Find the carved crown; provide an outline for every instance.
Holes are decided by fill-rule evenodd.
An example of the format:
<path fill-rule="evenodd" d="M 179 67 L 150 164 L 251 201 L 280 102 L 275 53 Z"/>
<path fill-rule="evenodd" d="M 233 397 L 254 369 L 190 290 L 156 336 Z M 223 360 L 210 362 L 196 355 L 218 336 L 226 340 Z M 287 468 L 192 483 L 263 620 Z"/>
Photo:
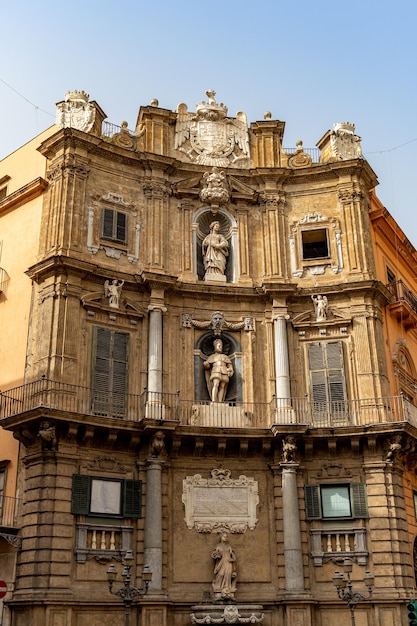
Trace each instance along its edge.
<path fill-rule="evenodd" d="M 348 122 L 342 122 L 334 124 L 334 131 L 346 131 L 351 133 L 354 134 L 355 130 L 355 124 Z"/>
<path fill-rule="evenodd" d="M 85 101 L 83 102 L 88 102 L 89 98 L 89 94 L 88 94 L 84 91 L 72 90 L 74 91 L 70 91 L 66 92 L 65 97 L 65 101 L 78 100 Z"/>
<path fill-rule="evenodd" d="M 208 102 L 203 101 L 196 105 L 196 112 L 198 118 L 213 121 L 223 119 L 227 116 L 228 108 L 222 103 L 217 103 L 215 99 L 216 92 L 213 90 L 207 90 L 206 93 L 209 99 Z"/>

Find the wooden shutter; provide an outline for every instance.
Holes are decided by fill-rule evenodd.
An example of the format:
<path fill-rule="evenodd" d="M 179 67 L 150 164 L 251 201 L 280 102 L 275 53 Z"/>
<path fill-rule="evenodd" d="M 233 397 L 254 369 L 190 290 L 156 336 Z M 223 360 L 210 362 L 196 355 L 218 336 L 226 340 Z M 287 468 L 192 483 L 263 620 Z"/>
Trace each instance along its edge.
<path fill-rule="evenodd" d="M 72 484 L 72 491 L 71 512 L 74 514 L 79 514 L 86 515 L 89 513 L 90 501 L 90 477 L 85 475 L 77 475 L 73 475 Z"/>
<path fill-rule="evenodd" d="M 335 418 L 345 416 L 346 389 L 344 372 L 343 347 L 341 342 L 317 342 L 308 345 L 308 360 L 310 375 L 310 392 L 316 417 L 320 417 L 321 412 L 323 417 L 327 414 Z"/>
<path fill-rule="evenodd" d="M 305 497 L 306 515 L 307 519 L 321 519 L 320 493 L 320 489 L 318 485 L 305 485 Z"/>
<path fill-rule="evenodd" d="M 124 416 L 126 411 L 127 376 L 128 354 L 128 334 L 97 327 L 94 329 L 93 358 L 93 373 L 92 378 L 93 394 L 93 410 L 96 415 L 110 415 L 120 417 Z"/>
<path fill-rule="evenodd" d="M 103 238 L 110 239 L 114 239 L 114 231 L 113 227 L 115 210 L 110 209 L 103 209 L 102 226 L 102 232 Z"/>
<path fill-rule="evenodd" d="M 127 225 L 127 216 L 123 213 L 117 212 L 116 223 L 116 228 L 115 237 L 118 242 L 126 243 Z"/>
<path fill-rule="evenodd" d="M 123 512 L 124 517 L 135 518 L 141 518 L 141 505 L 142 485 L 142 481 L 138 480 L 125 480 L 124 483 Z"/>
<path fill-rule="evenodd" d="M 351 486 L 352 513 L 353 518 L 367 518 L 368 516 L 367 500 L 366 491 L 366 485 L 362 483 L 352 483 Z"/>
<path fill-rule="evenodd" d="M 326 354 L 328 377 L 329 398 L 331 402 L 343 402 L 346 400 L 344 368 L 343 363 L 343 347 L 341 342 L 330 342 L 326 344 Z"/>

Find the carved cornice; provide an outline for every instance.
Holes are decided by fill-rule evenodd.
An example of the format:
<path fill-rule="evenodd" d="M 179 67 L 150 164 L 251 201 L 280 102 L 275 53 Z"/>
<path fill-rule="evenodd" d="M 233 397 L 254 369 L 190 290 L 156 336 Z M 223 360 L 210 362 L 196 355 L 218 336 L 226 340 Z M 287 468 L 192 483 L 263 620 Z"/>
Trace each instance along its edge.
<path fill-rule="evenodd" d="M 20 188 L 14 192 L 6 196 L 0 203 L 0 214 L 11 209 L 17 208 L 23 204 L 28 202 L 41 195 L 48 186 L 48 182 L 40 176 L 29 183 Z"/>

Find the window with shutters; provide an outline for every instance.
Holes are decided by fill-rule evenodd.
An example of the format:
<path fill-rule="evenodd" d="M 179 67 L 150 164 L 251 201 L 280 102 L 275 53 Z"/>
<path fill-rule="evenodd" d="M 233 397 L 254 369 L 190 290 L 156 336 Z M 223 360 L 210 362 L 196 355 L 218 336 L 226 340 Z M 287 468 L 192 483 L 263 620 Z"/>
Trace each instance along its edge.
<path fill-rule="evenodd" d="M 123 245 L 127 245 L 127 227 L 128 219 L 127 214 L 110 208 L 104 208 L 102 212 L 101 238 L 106 240 L 115 242 Z"/>
<path fill-rule="evenodd" d="M 329 416 L 333 419 L 341 419 L 345 418 L 347 409 L 346 402 L 347 398 L 345 377 L 344 370 L 343 347 L 342 342 L 318 342 L 307 345 L 308 355 L 308 361 L 310 388 L 310 396 L 313 407 L 315 418 L 325 417 Z"/>
<path fill-rule="evenodd" d="M 72 499 L 71 512 L 74 514 L 105 518 L 109 517 L 134 518 L 141 518 L 141 481 L 137 480 L 111 479 L 79 474 L 73 475 L 72 490 Z"/>
<path fill-rule="evenodd" d="M 92 409 L 94 414 L 115 417 L 124 417 L 126 413 L 127 397 L 128 355 L 129 334 L 98 327 L 94 327 L 93 332 L 92 382 Z"/>
<path fill-rule="evenodd" d="M 324 519 L 322 520 L 365 518 L 368 517 L 366 490 L 365 484 L 360 483 L 340 484 L 331 484 L 309 485 L 305 485 L 305 491 L 306 513 L 307 519 Z"/>

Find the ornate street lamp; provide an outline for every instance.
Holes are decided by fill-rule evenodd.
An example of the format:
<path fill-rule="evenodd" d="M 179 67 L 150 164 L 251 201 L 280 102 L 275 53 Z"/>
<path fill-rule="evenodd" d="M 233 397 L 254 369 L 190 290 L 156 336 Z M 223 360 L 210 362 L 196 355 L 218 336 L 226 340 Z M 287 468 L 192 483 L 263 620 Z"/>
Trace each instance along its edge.
<path fill-rule="evenodd" d="M 129 626 L 130 618 L 130 609 L 133 601 L 143 596 L 147 593 L 149 585 L 152 579 L 152 573 L 149 568 L 149 566 L 144 566 L 142 578 L 145 587 L 139 588 L 131 586 L 131 569 L 133 560 L 133 551 L 127 550 L 123 561 L 124 565 L 122 572 L 123 586 L 116 591 L 113 591 L 113 584 L 117 575 L 117 571 L 115 565 L 111 564 L 107 571 L 107 576 L 110 593 L 119 596 L 124 604 L 125 608 L 125 626 Z"/>
<path fill-rule="evenodd" d="M 374 575 L 368 570 L 365 572 L 364 581 L 368 589 L 368 596 L 364 596 L 358 592 L 354 591 L 351 579 L 352 566 L 352 562 L 349 558 L 345 558 L 343 564 L 344 574 L 338 571 L 335 572 L 333 579 L 333 583 L 337 589 L 338 597 L 348 605 L 351 613 L 351 622 L 352 626 L 355 626 L 355 618 L 354 613 L 356 606 L 358 603 L 371 598 L 374 584 Z"/>

